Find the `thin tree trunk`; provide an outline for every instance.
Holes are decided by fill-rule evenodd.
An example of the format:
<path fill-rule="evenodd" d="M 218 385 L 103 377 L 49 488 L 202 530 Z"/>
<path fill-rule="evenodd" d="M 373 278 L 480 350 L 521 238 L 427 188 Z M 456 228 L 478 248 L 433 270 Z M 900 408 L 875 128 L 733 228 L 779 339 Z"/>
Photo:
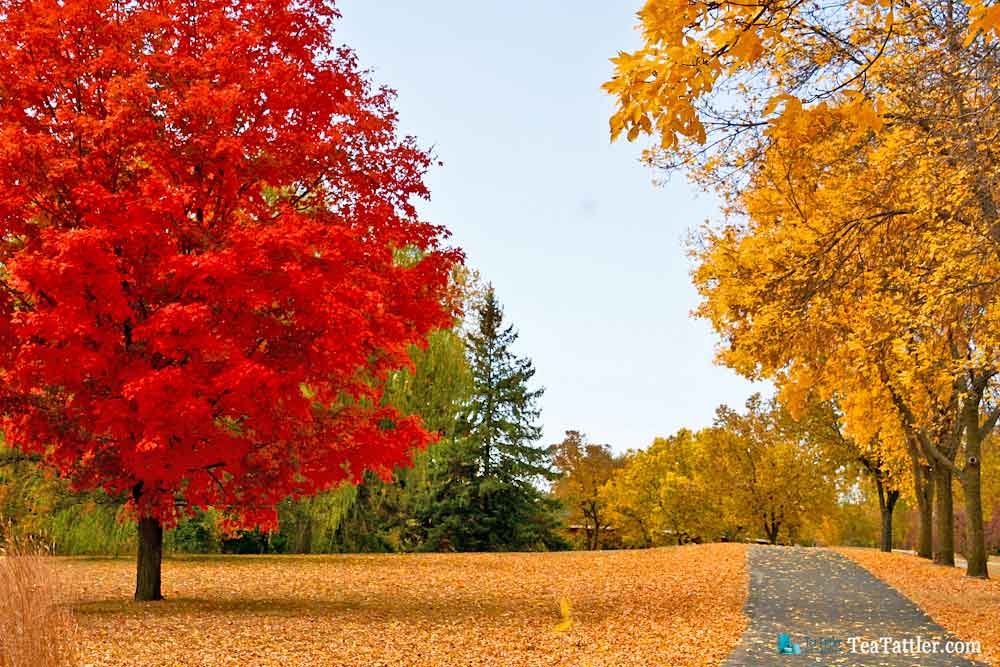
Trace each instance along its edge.
<path fill-rule="evenodd" d="M 307 518 L 303 537 L 299 546 L 299 553 L 311 554 L 313 549 L 314 522 L 312 516 L 310 506 L 310 512 Z"/>
<path fill-rule="evenodd" d="M 136 602 L 163 600 L 161 592 L 161 569 L 163 530 L 162 526 L 157 519 L 149 517 L 142 517 L 138 524 L 138 545 L 136 587 L 134 597 Z"/>
<path fill-rule="evenodd" d="M 881 478 L 876 470 L 874 474 L 874 479 L 877 491 L 879 506 L 881 531 L 880 546 L 880 550 L 884 552 L 891 551 L 891 547 L 886 550 L 886 518 L 888 506 L 885 487 Z M 891 530 L 891 514 L 890 516 L 890 532 Z M 891 542 L 891 533 L 890 535 L 890 544 Z"/>
<path fill-rule="evenodd" d="M 874 470 L 873 473 L 878 495 L 880 515 L 881 532 L 880 543 L 880 550 L 888 553 L 892 551 L 893 542 L 892 527 L 892 519 L 895 506 L 900 494 L 898 490 L 892 490 L 886 489 L 885 483 L 883 478 L 878 470 Z"/>
<path fill-rule="evenodd" d="M 299 543 L 297 546 L 298 552 L 306 554 L 312 553 L 314 534 L 314 510 L 316 502 L 316 496 L 311 496 L 306 504 L 305 518 L 306 517 L 304 528 L 301 533 Z"/>
<path fill-rule="evenodd" d="M 770 520 L 769 521 L 766 513 L 764 519 L 764 526 L 765 532 L 770 544 L 775 545 L 777 544 L 780 527 L 780 522 L 776 520 L 772 513 Z"/>
<path fill-rule="evenodd" d="M 640 519 L 637 519 L 642 535 L 644 543 L 644 547 L 648 548 L 654 546 L 653 537 L 651 530 L 647 526 L 645 522 Z"/>
<path fill-rule="evenodd" d="M 954 521 L 953 510 L 952 477 L 951 471 L 942 466 L 936 466 L 934 475 L 935 485 L 936 505 L 935 520 L 937 536 L 937 543 L 934 555 L 934 562 L 943 565 L 954 566 Z"/>

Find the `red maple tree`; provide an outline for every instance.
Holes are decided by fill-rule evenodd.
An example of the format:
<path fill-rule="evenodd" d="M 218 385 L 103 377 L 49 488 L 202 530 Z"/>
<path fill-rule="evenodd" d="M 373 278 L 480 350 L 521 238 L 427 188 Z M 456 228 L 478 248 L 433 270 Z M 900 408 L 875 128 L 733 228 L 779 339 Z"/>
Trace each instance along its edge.
<path fill-rule="evenodd" d="M 386 472 L 431 438 L 417 419 L 384 404 L 381 387 L 388 371 L 408 365 L 407 348 L 452 319 L 447 276 L 461 253 L 445 246 L 446 231 L 418 220 L 412 201 L 427 194 L 422 179 L 430 158 L 409 138 L 398 137 L 391 91 L 373 88 L 349 48 L 332 48 L 336 9 L 322 0 L 1 0 L 0 19 L 0 388 L 6 441 L 47 461 L 78 488 L 99 488 L 130 498 L 140 529 L 136 600 L 160 599 L 161 532 L 187 510 L 211 506 L 225 510 L 239 525 L 274 525 L 274 504 L 285 497 L 312 494 L 369 470 Z"/>

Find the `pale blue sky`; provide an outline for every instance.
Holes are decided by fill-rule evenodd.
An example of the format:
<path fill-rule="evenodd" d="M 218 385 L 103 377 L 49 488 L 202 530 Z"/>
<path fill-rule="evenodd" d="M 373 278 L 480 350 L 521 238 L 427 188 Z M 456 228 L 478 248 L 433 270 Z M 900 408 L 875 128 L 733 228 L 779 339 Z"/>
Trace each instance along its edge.
<path fill-rule="evenodd" d="M 633 26 L 639 1 L 510 0 L 506 2 L 460 2 L 456 0 L 340 0 L 339 41 L 351 45 L 377 82 L 397 89 L 402 131 L 413 134 L 445 163 L 429 174 L 432 201 L 421 208 L 424 218 L 452 229 L 455 243 L 467 251 L 467 263 L 494 284 L 507 316 L 520 332 L 519 353 L 532 357 L 546 392 L 541 404 L 546 444 L 561 440 L 565 429 L 577 429 L 619 451 L 647 446 L 654 437 L 709 424 L 718 403 L 740 406 L 754 388 L 729 370 L 712 365 L 715 337 L 707 323 L 688 316 L 696 301 L 683 244 L 688 231 L 715 215 L 714 201 L 677 177 L 666 187 L 653 186 L 654 173 L 638 163 L 639 146 L 609 143 L 607 120 L 613 104 L 599 88 L 610 72 L 609 57 L 639 41 Z"/>

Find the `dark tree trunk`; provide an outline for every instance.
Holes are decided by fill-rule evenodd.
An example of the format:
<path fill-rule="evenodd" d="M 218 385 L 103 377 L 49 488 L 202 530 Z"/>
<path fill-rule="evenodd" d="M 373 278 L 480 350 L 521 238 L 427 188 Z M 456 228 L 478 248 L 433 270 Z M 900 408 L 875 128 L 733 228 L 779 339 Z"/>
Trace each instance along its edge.
<path fill-rule="evenodd" d="M 988 578 L 988 556 L 986 551 L 981 492 L 981 451 L 983 435 L 979 422 L 979 401 L 971 402 L 966 410 L 966 460 L 960 479 L 964 491 L 966 519 L 965 555 L 967 562 L 967 577 Z"/>
<path fill-rule="evenodd" d="M 600 549 L 601 519 L 601 513 L 597 501 L 588 501 L 583 505 L 582 510 L 584 518 L 588 540 L 588 547 L 591 551 Z"/>
<path fill-rule="evenodd" d="M 936 466 L 934 474 L 936 503 L 935 514 L 935 521 L 937 537 L 937 542 L 934 554 L 934 562 L 943 565 L 954 566 L 954 523 L 952 485 L 952 472 L 943 466 Z"/>
<path fill-rule="evenodd" d="M 879 499 L 881 526 L 880 551 L 890 553 L 893 547 L 893 527 L 892 522 L 894 509 L 900 494 L 898 490 L 886 490 L 881 479 L 876 478 Z"/>
<path fill-rule="evenodd" d="M 156 518 L 145 517 L 140 519 L 138 526 L 138 546 L 136 588 L 134 598 L 138 602 L 162 600 L 161 587 L 161 569 L 163 530 L 162 526 Z"/>
<path fill-rule="evenodd" d="M 971 577 L 988 578 L 988 557 L 985 546 L 985 534 L 982 510 L 980 482 L 980 469 L 978 463 L 974 465 L 968 463 L 963 473 L 963 487 L 965 498 L 966 526 L 966 545 L 967 575 Z"/>
<path fill-rule="evenodd" d="M 310 514 L 309 518 L 307 518 L 305 529 L 299 548 L 300 553 L 308 554 L 312 554 L 313 534 L 314 534 L 313 521 Z"/>
<path fill-rule="evenodd" d="M 913 472 L 919 519 L 917 549 L 917 556 L 924 558 L 931 559 L 933 555 L 933 521 L 934 489 L 932 468 L 915 461 L 913 468 Z"/>
<path fill-rule="evenodd" d="M 988 578 L 988 557 L 985 546 L 985 535 L 981 497 L 980 467 L 977 461 L 976 465 L 968 462 L 962 474 L 963 489 L 965 498 L 966 529 L 965 540 L 965 555 L 967 562 L 967 576 L 981 578 Z"/>
<path fill-rule="evenodd" d="M 773 514 L 772 514 L 769 520 L 766 514 L 764 520 L 764 527 L 767 538 L 772 545 L 777 545 L 780 528 L 780 521 L 775 518 Z"/>
<path fill-rule="evenodd" d="M 643 542 L 643 546 L 647 548 L 653 546 L 653 536 L 651 532 L 644 521 L 638 518 L 635 518 L 640 528 L 642 536 Z"/>

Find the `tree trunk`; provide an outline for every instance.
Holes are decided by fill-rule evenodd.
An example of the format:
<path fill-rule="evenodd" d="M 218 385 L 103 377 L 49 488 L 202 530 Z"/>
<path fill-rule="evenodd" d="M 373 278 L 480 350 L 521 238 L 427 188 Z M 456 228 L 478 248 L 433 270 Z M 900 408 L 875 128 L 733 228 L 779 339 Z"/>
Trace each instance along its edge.
<path fill-rule="evenodd" d="M 985 535 L 982 510 L 980 482 L 980 471 L 979 464 L 968 463 L 963 473 L 963 488 L 965 499 L 966 525 L 966 544 L 967 576 L 982 578 L 988 578 L 988 557 L 985 546 Z"/>
<path fill-rule="evenodd" d="M 138 523 L 138 546 L 136 587 L 134 598 L 136 602 L 162 600 L 161 587 L 161 568 L 163 529 L 158 519 L 143 516 Z"/>
<path fill-rule="evenodd" d="M 780 529 L 780 521 L 776 520 L 772 513 L 770 520 L 768 518 L 766 514 L 764 518 L 764 528 L 767 537 L 771 545 L 776 545 L 778 541 L 778 537 Z"/>
<path fill-rule="evenodd" d="M 314 524 L 311 513 L 307 516 L 305 530 L 299 546 L 299 553 L 311 554 L 313 547 Z"/>
<path fill-rule="evenodd" d="M 899 490 L 885 490 L 884 486 L 880 480 L 877 481 L 879 494 L 881 527 L 880 551 L 890 553 L 893 547 L 893 526 L 892 522 L 894 509 L 900 494 Z"/>
<path fill-rule="evenodd" d="M 914 461 L 913 472 L 915 491 L 918 506 L 919 526 L 917 546 L 917 556 L 924 558 L 931 559 L 933 555 L 933 516 L 934 494 L 933 473 L 931 468 L 922 464 L 918 461 Z"/>
<path fill-rule="evenodd" d="M 600 546 L 601 520 L 601 513 L 599 505 L 595 499 L 584 503 L 582 507 L 582 512 L 587 529 L 588 545 L 589 550 L 598 550 Z M 593 528 L 591 531 L 591 524 Z"/>
<path fill-rule="evenodd" d="M 878 471 L 874 471 L 874 477 L 878 494 L 881 524 L 881 529 L 880 550 L 887 553 L 892 551 L 892 521 L 893 511 L 900 494 L 898 490 L 887 490 L 883 479 Z"/>
<path fill-rule="evenodd" d="M 934 562 L 943 565 L 954 566 L 954 528 L 952 482 L 952 472 L 943 466 L 936 466 L 934 474 L 936 503 L 935 520 L 937 536 L 937 543 L 934 555 Z"/>
<path fill-rule="evenodd" d="M 966 421 L 966 445 L 965 452 L 966 460 L 960 479 L 964 493 L 966 520 L 966 543 L 967 577 L 988 578 L 988 557 L 985 545 L 981 492 L 981 449 L 983 434 L 979 422 L 979 402 L 977 401 L 967 410 Z"/>
<path fill-rule="evenodd" d="M 881 477 L 876 470 L 873 474 L 876 487 L 879 505 L 881 531 L 880 546 L 880 550 L 884 552 L 891 552 L 891 532 L 889 538 L 890 544 L 890 548 L 886 550 L 886 518 L 888 506 L 885 487 Z M 890 516 L 890 532 L 891 530 L 891 514 Z"/>

